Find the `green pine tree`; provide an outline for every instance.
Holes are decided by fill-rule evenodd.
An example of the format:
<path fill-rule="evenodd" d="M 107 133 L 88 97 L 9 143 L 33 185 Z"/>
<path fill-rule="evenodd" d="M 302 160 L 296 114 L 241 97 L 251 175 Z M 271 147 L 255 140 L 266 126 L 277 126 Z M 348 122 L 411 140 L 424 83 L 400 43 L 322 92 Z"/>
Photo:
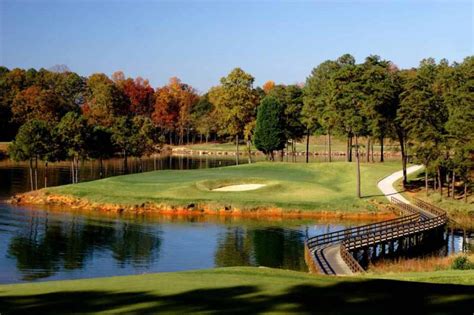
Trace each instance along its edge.
<path fill-rule="evenodd" d="M 266 96 L 261 102 L 261 104 L 258 109 L 256 126 L 254 136 L 254 141 L 256 148 L 264 153 L 272 160 L 274 160 L 273 151 L 283 149 L 285 145 L 286 141 L 284 129 L 284 108 L 276 98 L 271 96 Z"/>

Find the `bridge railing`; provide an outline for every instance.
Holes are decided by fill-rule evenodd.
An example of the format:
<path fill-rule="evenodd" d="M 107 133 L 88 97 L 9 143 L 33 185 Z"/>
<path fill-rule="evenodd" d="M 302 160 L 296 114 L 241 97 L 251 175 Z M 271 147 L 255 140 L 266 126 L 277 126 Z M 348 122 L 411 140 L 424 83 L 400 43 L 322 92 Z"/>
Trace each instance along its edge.
<path fill-rule="evenodd" d="M 340 242 L 345 239 L 353 237 L 367 234 L 372 232 L 402 225 L 412 222 L 418 221 L 420 217 L 420 213 L 414 213 L 414 214 L 391 220 L 370 224 L 355 227 L 337 231 L 315 236 L 307 239 L 307 246 L 311 249 L 320 246 L 332 243 Z"/>
<path fill-rule="evenodd" d="M 448 221 L 445 213 L 441 215 L 424 221 L 410 223 L 396 227 L 392 227 L 363 235 L 345 239 L 342 243 L 348 251 L 373 245 L 378 243 L 412 235 L 421 232 L 435 228 L 444 225 Z"/>
<path fill-rule="evenodd" d="M 415 199 L 415 205 L 421 209 L 433 213 L 435 217 L 428 218 L 426 215 L 422 216 L 417 208 L 409 204 L 406 204 L 397 199 L 392 197 L 390 201 L 407 215 L 400 218 L 390 220 L 351 228 L 324 234 L 306 239 L 306 246 L 310 250 L 323 245 L 334 243 L 340 243 L 340 253 L 343 260 L 353 272 L 363 271 L 363 269 L 349 251 L 354 250 L 379 243 L 413 235 L 435 228 L 439 227 L 447 223 L 447 215 L 445 211 L 440 208 L 425 202 L 419 199 Z M 423 216 L 423 220 L 419 219 Z"/>
<path fill-rule="evenodd" d="M 340 249 L 340 253 L 341 257 L 349 268 L 350 268 L 353 273 L 363 272 L 365 271 L 357 261 L 352 255 L 346 248 L 343 244 L 341 244 Z"/>
<path fill-rule="evenodd" d="M 442 209 L 434 205 L 428 203 L 420 199 L 416 198 L 414 198 L 414 201 L 415 205 L 424 210 L 432 213 L 438 216 L 446 215 L 446 212 Z"/>
<path fill-rule="evenodd" d="M 394 197 L 391 197 L 391 203 L 401 210 L 405 215 L 409 215 L 419 213 L 418 209 L 417 209 L 411 205 L 403 202 L 400 200 Z"/>

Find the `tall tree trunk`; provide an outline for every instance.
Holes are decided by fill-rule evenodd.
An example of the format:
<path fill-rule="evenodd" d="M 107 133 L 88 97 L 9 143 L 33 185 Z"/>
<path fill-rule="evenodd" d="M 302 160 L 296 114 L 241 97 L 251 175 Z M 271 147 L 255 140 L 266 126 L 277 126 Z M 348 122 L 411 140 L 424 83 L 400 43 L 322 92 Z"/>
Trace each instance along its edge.
<path fill-rule="evenodd" d="M 349 162 L 352 162 L 353 158 L 352 160 L 353 152 L 353 137 L 351 134 L 349 141 Z"/>
<path fill-rule="evenodd" d="M 78 183 L 78 159 L 76 156 L 74 159 L 74 182 L 77 183 Z"/>
<path fill-rule="evenodd" d="M 454 201 L 455 197 L 455 172 L 453 169 L 452 178 L 452 198 Z"/>
<path fill-rule="evenodd" d="M 374 163 L 374 142 L 376 141 L 371 141 L 371 162 Z"/>
<path fill-rule="evenodd" d="M 426 162 L 425 167 L 425 193 L 427 197 L 429 195 L 428 186 L 428 167 Z"/>
<path fill-rule="evenodd" d="M 384 162 L 384 138 L 382 135 L 380 138 L 380 143 L 381 147 L 380 152 L 380 162 Z"/>
<path fill-rule="evenodd" d="M 294 138 L 292 141 L 292 159 L 295 164 L 296 162 L 296 141 Z"/>
<path fill-rule="evenodd" d="M 239 165 L 239 136 L 237 133 L 236 138 L 236 165 Z"/>
<path fill-rule="evenodd" d="M 449 199 L 450 195 L 450 187 L 451 189 L 450 180 L 449 171 L 446 171 L 446 178 L 447 192 L 447 196 Z"/>
<path fill-rule="evenodd" d="M 31 191 L 35 190 L 34 189 L 33 171 L 33 160 L 31 157 L 29 160 L 29 167 L 30 183 Z"/>
<path fill-rule="evenodd" d="M 44 179 L 44 187 L 47 188 L 48 186 L 48 161 L 45 161 Z"/>
<path fill-rule="evenodd" d="M 35 190 L 38 190 L 38 156 L 35 156 Z"/>
<path fill-rule="evenodd" d="M 123 152 L 124 156 L 124 160 L 123 161 L 124 165 L 123 166 L 125 175 L 126 173 L 127 175 L 129 171 L 128 166 L 128 156 L 126 151 L 125 150 Z"/>
<path fill-rule="evenodd" d="M 355 139 L 355 144 L 356 148 L 355 148 L 357 167 L 357 183 L 356 187 L 357 191 L 357 197 L 360 198 L 361 198 L 360 175 L 360 158 L 359 153 L 358 138 L 356 134 Z"/>
<path fill-rule="evenodd" d="M 305 162 L 308 163 L 309 163 L 309 142 L 310 132 L 308 128 L 307 132 L 306 143 L 306 157 Z"/>
<path fill-rule="evenodd" d="M 99 174 L 100 178 L 103 178 L 103 160 L 101 156 L 99 159 Z"/>
<path fill-rule="evenodd" d="M 284 160 L 284 149 L 281 149 L 280 152 L 280 161 L 283 162 Z"/>
<path fill-rule="evenodd" d="M 251 141 L 249 140 L 247 140 L 248 157 L 248 163 L 251 164 L 252 162 L 252 156 L 251 145 Z"/>
<path fill-rule="evenodd" d="M 331 162 L 332 160 L 331 143 L 331 130 L 329 127 L 328 132 L 328 161 Z"/>
<path fill-rule="evenodd" d="M 346 161 L 349 162 L 351 162 L 350 151 L 351 153 L 350 148 L 350 136 L 348 136 L 347 139 L 346 157 Z"/>
<path fill-rule="evenodd" d="M 38 156 L 36 156 L 35 159 L 35 168 L 34 172 L 35 178 L 35 190 L 39 189 L 38 188 Z"/>
<path fill-rule="evenodd" d="M 407 159 L 405 149 L 405 138 L 402 131 L 398 130 L 397 129 L 397 134 L 399 141 L 401 151 L 402 161 L 403 185 L 404 189 L 406 187 L 407 183 L 407 170 L 406 172 L 407 166 Z"/>
<path fill-rule="evenodd" d="M 371 144 L 370 138 L 371 137 L 367 136 L 367 145 L 366 154 L 367 154 L 366 158 L 366 162 L 369 163 L 370 161 L 370 142 Z"/>
<path fill-rule="evenodd" d="M 290 142 L 286 141 L 286 151 L 287 153 L 286 158 L 286 162 L 289 162 L 289 143 Z"/>
<path fill-rule="evenodd" d="M 443 183 L 441 173 L 441 169 L 438 165 L 437 169 L 438 177 L 438 187 L 441 200 L 443 196 L 442 195 L 443 191 L 442 193 L 442 189 Z"/>
<path fill-rule="evenodd" d="M 71 159 L 71 183 L 74 184 L 74 159 Z"/>
<path fill-rule="evenodd" d="M 467 203 L 468 199 L 467 200 L 468 194 L 467 185 L 467 181 L 464 181 L 464 202 Z"/>

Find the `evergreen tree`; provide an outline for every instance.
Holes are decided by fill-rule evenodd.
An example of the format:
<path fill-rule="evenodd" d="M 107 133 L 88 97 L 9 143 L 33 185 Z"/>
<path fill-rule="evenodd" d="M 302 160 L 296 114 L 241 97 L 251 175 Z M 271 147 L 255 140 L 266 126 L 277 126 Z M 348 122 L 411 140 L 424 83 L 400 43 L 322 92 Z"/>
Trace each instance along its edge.
<path fill-rule="evenodd" d="M 284 108 L 276 98 L 271 96 L 267 96 L 262 100 L 258 109 L 257 118 L 254 136 L 254 141 L 256 148 L 268 156 L 270 160 L 274 160 L 274 151 L 283 149 L 285 145 L 286 141 L 284 130 L 284 120 L 283 116 L 284 112 Z"/>

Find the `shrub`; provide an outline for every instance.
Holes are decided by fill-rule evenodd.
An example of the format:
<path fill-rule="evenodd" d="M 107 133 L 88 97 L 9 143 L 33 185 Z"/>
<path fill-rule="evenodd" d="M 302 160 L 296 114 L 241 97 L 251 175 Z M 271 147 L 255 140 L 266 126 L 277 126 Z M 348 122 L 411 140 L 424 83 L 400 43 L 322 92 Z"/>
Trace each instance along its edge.
<path fill-rule="evenodd" d="M 471 263 L 468 258 L 467 256 L 459 256 L 454 259 L 452 264 L 451 267 L 453 269 L 459 270 L 463 270 L 474 269 L 474 263 Z"/>

